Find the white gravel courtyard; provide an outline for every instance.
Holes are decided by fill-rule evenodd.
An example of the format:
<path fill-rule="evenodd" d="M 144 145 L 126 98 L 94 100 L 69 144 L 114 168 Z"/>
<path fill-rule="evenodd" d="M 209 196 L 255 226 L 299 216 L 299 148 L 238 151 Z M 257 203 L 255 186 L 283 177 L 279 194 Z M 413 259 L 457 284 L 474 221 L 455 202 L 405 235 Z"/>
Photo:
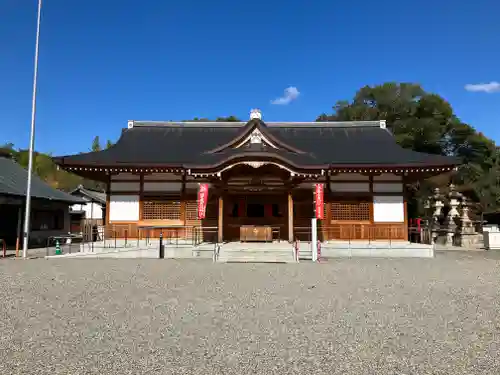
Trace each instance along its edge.
<path fill-rule="evenodd" d="M 0 374 L 191 374 L 454 374 L 500 374 L 500 254 L 492 252 L 451 252 L 437 254 L 434 259 L 334 259 L 322 264 L 214 264 L 209 260 L 105 259 L 17 260 L 0 260 Z"/>

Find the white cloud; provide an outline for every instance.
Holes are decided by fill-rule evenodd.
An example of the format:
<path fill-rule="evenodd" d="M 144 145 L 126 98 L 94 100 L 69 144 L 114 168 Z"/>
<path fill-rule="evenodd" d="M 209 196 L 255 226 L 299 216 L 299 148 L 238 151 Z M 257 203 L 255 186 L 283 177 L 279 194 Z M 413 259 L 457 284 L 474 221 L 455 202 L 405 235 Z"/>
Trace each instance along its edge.
<path fill-rule="evenodd" d="M 293 101 L 297 99 L 300 94 L 299 90 L 295 87 L 291 86 L 292 87 L 289 87 L 284 90 L 284 94 L 283 96 L 271 101 L 271 104 L 280 105 L 286 105 Z"/>
<path fill-rule="evenodd" d="M 468 91 L 473 92 L 480 92 L 491 93 L 500 92 L 500 83 L 495 81 L 493 81 L 488 83 L 470 84 L 465 85 L 465 89 Z"/>

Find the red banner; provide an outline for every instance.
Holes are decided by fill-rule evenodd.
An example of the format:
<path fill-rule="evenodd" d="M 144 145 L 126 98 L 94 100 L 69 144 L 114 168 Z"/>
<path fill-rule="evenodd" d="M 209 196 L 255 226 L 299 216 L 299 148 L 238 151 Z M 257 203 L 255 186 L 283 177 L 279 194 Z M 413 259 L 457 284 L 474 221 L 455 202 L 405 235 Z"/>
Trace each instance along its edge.
<path fill-rule="evenodd" d="M 323 206 L 324 202 L 324 185 L 322 184 L 315 184 L 315 204 L 316 218 L 320 219 L 324 219 L 324 210 Z"/>
<path fill-rule="evenodd" d="M 199 188 L 198 197 L 198 219 L 205 219 L 206 213 L 206 209 L 208 198 L 208 184 L 200 184 Z"/>

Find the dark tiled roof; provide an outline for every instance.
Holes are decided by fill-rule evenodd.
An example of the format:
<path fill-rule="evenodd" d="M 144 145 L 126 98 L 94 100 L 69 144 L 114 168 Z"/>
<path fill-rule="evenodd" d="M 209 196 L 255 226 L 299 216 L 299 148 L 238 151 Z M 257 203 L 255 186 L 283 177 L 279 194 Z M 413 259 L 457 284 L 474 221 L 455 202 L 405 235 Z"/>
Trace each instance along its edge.
<path fill-rule="evenodd" d="M 410 167 L 437 166 L 446 166 L 460 164 L 456 158 L 420 153 L 400 147 L 395 141 L 394 136 L 377 122 L 327 123 L 322 122 L 310 123 L 264 123 L 259 120 L 252 120 L 247 123 L 166 123 L 136 122 L 132 128 L 125 130 L 117 143 L 108 150 L 55 158 L 60 165 L 116 166 L 159 166 L 192 168 L 214 166 L 240 157 L 277 158 L 302 168 L 325 166 L 339 167 L 356 166 L 406 166 Z M 273 142 L 277 144 L 278 148 L 232 148 L 231 146 L 242 140 L 256 127 Z"/>
<path fill-rule="evenodd" d="M 81 184 L 69 194 L 74 195 L 80 195 L 84 197 L 84 199 L 94 202 L 105 204 L 106 202 L 106 195 L 104 192 L 100 192 L 84 188 Z"/>
<path fill-rule="evenodd" d="M 0 157 L 0 195 L 5 195 L 23 197 L 26 195 L 26 189 L 28 174 L 27 170 L 26 170 L 14 161 L 9 158 L 4 157 Z M 81 199 L 51 187 L 34 174 L 32 177 L 31 193 L 33 198 L 51 200 L 72 203 L 83 203 Z"/>

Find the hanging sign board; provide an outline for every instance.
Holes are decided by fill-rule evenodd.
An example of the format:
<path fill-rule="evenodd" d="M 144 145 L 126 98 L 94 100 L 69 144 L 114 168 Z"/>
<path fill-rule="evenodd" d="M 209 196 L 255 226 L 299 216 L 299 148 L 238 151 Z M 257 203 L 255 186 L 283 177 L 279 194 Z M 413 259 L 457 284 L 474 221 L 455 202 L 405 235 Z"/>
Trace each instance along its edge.
<path fill-rule="evenodd" d="M 324 201 L 324 184 L 315 184 L 315 206 L 316 218 L 320 219 L 324 219 L 324 207 L 323 209 Z"/>
<path fill-rule="evenodd" d="M 198 219 L 205 219 L 206 213 L 206 209 L 208 198 L 208 184 L 200 184 L 199 188 L 198 197 Z"/>

